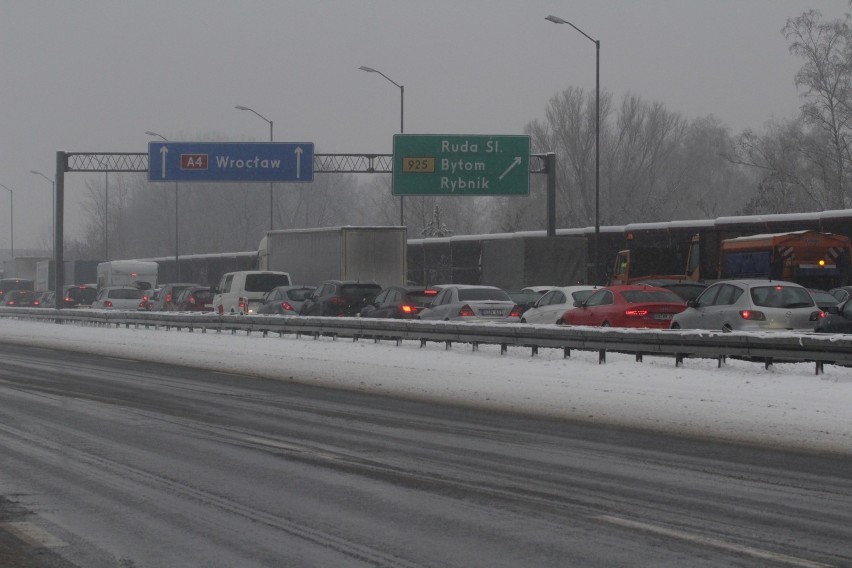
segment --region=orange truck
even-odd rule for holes
[[[848,284],[850,277],[850,259],[852,255],[852,246],[848,237],[835,234],[807,230],[784,233],[751,235],[722,240],[720,248],[718,278],[764,278],[791,281],[810,288],[827,289]]]
[[[720,240],[717,250],[705,250],[711,242],[702,242],[701,235],[695,235],[687,247],[688,251],[654,247],[635,248],[617,253],[609,284],[623,284],[653,279],[690,280],[708,280],[742,278],[762,278],[791,281],[812,288],[826,289],[849,284],[852,279],[850,264],[852,257],[852,245],[846,236],[809,230],[783,233],[750,235]],[[705,249],[703,255],[699,255],[702,243]]]

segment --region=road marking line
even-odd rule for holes
[[[746,546],[718,539],[651,524],[608,515],[600,515],[593,518],[601,521],[620,526],[649,532],[660,535],[692,542],[773,561],[804,568],[831,568],[831,565]]]
[[[54,548],[68,546],[68,544],[60,539],[34,524],[29,522],[8,522],[4,523],[0,523],[0,529],[6,530],[32,546],[48,548]]]

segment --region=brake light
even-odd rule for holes
[[[521,308],[517,305],[515,305],[510,312],[508,317],[520,317],[522,316],[522,312]]]
[[[764,313],[756,310],[741,310],[739,313],[742,319],[756,321],[765,321],[766,318]]]
[[[427,296],[434,296],[438,294],[438,290],[432,289],[428,289],[424,290],[423,294]]]
[[[32,305],[34,306],[38,306],[42,304],[41,303],[40,300],[36,299],[37,300],[34,300]]]
[[[172,302],[172,294],[170,293],[166,295],[165,303],[167,304],[171,304]]]
[[[330,299],[331,304],[337,306],[344,305],[347,303],[346,298],[339,296],[335,296]]]
[[[403,312],[407,314],[414,313],[416,312],[416,307],[409,305],[401,305],[400,308]]]
[[[247,298],[242,298],[241,296],[238,301],[238,306],[241,311],[246,311],[248,306],[248,302]]]
[[[13,300],[8,300],[7,303],[8,306],[11,306],[15,304],[15,301]]]
[[[189,296],[188,301],[187,299],[188,304],[193,305],[197,304],[196,303],[196,299],[195,296]]]
[[[287,302],[285,301],[281,303],[281,307],[286,311],[295,311],[293,307]]]
[[[650,312],[646,309],[629,309],[624,312],[624,316],[631,317],[646,317]]]
[[[475,316],[475,313],[470,306],[465,304],[461,308],[458,313],[458,316],[463,317],[470,317]]]
[[[821,319],[827,318],[828,316],[828,314],[824,311],[820,311],[818,317]]]
[[[113,307],[113,303],[110,300],[106,300],[104,303],[104,307],[109,308]]]
[[[138,304],[138,308],[143,309],[147,309],[147,303],[144,299]]]

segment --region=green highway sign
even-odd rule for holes
[[[530,137],[519,135],[420,135],[396,134],[393,141],[393,196],[422,195],[499,196],[529,194],[529,173]]]

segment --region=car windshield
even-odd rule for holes
[[[250,274],[246,275],[245,290],[249,292],[267,292],[278,286],[285,286],[290,284],[289,277],[285,274],[277,274],[264,273],[260,274]]]
[[[623,298],[629,303],[655,303],[659,302],[676,303],[683,303],[683,299],[672,292],[661,290],[629,290],[622,293]]]
[[[142,299],[142,293],[139,289],[133,288],[122,288],[120,289],[114,289],[109,291],[108,297],[112,299]]]
[[[505,291],[499,289],[489,288],[472,288],[468,289],[458,289],[458,296],[460,301],[481,301],[485,300],[500,301],[512,301],[511,299]]]
[[[814,300],[806,289],[796,286],[774,285],[764,286],[753,287],[750,292],[753,303],[757,306],[764,307],[772,307],[788,309],[790,308],[811,307],[815,306]]]

